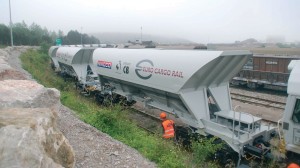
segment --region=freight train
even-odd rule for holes
[[[232,79],[231,83],[235,85],[247,85],[248,88],[254,89],[266,87],[271,88],[282,90],[287,90],[288,81],[290,73],[289,74],[288,67],[289,63],[293,60],[300,60],[300,55],[286,56],[269,55],[259,54],[255,54],[243,67],[241,71]]]
[[[110,102],[118,102],[121,98],[130,103],[138,101],[143,103],[147,107],[156,108],[165,111],[178,117],[187,125],[193,133],[208,136],[213,136],[218,137],[228,144],[229,147],[238,154],[240,162],[241,158],[250,155],[257,158],[262,158],[270,153],[270,139],[276,135],[276,128],[268,124],[264,124],[260,118],[244,112],[233,111],[229,88],[229,82],[242,68],[253,55],[248,51],[206,51],[184,50],[139,49],[96,48],[62,47],[53,46],[49,50],[49,55],[52,59],[53,65],[63,76],[67,75],[77,79],[76,85],[86,94],[93,93],[99,103]],[[296,89],[296,83],[300,84],[300,80],[294,80],[299,72],[300,64],[294,66],[293,72],[297,75],[291,75],[293,81],[289,87],[293,96],[288,100],[293,107],[287,107],[285,112],[284,127],[287,132],[292,131],[296,139],[286,142],[292,144],[291,148],[295,148],[298,153],[300,152],[298,137],[300,129],[298,124],[285,124],[296,121],[294,119],[290,121],[290,116],[293,112],[295,102],[298,102],[300,93]],[[298,120],[298,111],[295,115]]]

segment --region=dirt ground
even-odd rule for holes
[[[69,141],[75,153],[75,158],[76,160],[75,167],[80,168],[84,167],[87,168],[98,168],[102,167],[109,168],[121,167],[123,168],[142,167],[149,168],[156,167],[155,163],[151,162],[147,159],[142,156],[139,152],[132,148],[112,138],[108,135],[99,131],[93,127],[83,122],[77,118],[74,112],[61,104],[57,120],[58,127],[65,136]],[[16,47],[15,49],[7,48],[6,49],[9,53],[8,61],[9,65],[18,71],[15,71],[16,75],[19,75],[22,79],[25,78],[29,80],[33,80],[29,73],[22,69],[21,64],[19,57],[22,52],[26,51],[27,47]],[[9,73],[13,73],[11,70]]]

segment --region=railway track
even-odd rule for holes
[[[137,126],[152,134],[158,134],[158,128],[161,127],[161,119],[155,116],[150,114],[143,110],[135,106],[132,106],[131,109],[133,109],[134,113],[133,111],[132,115],[136,116],[132,118],[139,118],[135,121],[137,122]]]
[[[231,98],[235,100],[241,101],[242,102],[256,105],[261,106],[267,107],[270,108],[275,108],[284,110],[285,106],[285,103],[277,101],[271,100],[269,100],[253,96],[245,95],[246,94],[234,93],[232,91],[231,96]]]
[[[137,125],[138,127],[143,129],[148,132],[152,134],[156,134],[157,133],[153,131],[148,128],[141,125]]]

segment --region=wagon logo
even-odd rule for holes
[[[98,60],[97,65],[99,67],[110,69],[112,68],[112,62],[102,61],[103,60]]]
[[[142,79],[146,80],[152,77],[152,75],[161,76],[171,77],[180,78],[184,78],[183,73],[183,71],[177,70],[173,70],[163,67],[154,67],[153,62],[150,60],[146,60],[148,59],[144,60],[143,60],[137,63],[136,66],[135,72],[138,77]]]
[[[277,65],[277,61],[266,61],[266,64],[273,65]]]
[[[136,64],[136,67],[135,72],[138,77],[142,79],[146,80],[150,78],[151,78],[152,74],[150,73],[151,74],[143,72],[143,67],[148,66],[154,67],[152,66],[154,66],[152,61],[150,60],[142,60]]]

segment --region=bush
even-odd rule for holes
[[[211,159],[216,152],[222,148],[223,148],[224,144],[222,143],[215,143],[215,142],[217,138],[203,138],[199,140],[201,141],[195,141],[192,143],[193,159],[194,163],[199,166],[204,167],[217,167],[217,165],[212,163],[213,162],[208,163],[211,165],[203,164],[207,162],[205,161],[211,160]]]
[[[40,52],[46,54],[48,54],[48,51],[51,46],[52,45],[46,42],[42,42],[40,46]]]

